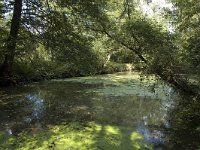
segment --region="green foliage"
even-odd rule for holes
[[[7,21],[3,20],[5,19],[3,16],[2,11],[1,13],[2,9],[3,9],[1,4],[2,4],[0,1],[0,64],[1,64],[4,58],[4,54],[5,42],[7,38],[8,33],[8,29],[6,25]]]
[[[29,62],[20,61],[16,61],[14,65],[13,66],[13,73],[14,77],[18,79],[18,80],[23,82],[36,81],[47,79],[50,79],[53,75],[53,69],[55,66],[47,61],[41,60],[38,59],[37,61],[29,63]]]
[[[92,75],[100,73],[109,73],[126,70],[125,63],[132,63],[136,68],[140,68],[146,73],[152,73],[165,78],[169,82],[180,81],[179,84],[187,84],[188,80],[183,78],[180,74],[187,73],[192,73],[196,74],[200,72],[193,69],[200,67],[199,41],[199,2],[174,0],[173,3],[176,9],[172,10],[172,14],[170,22],[177,23],[174,32],[170,32],[166,25],[166,20],[160,18],[148,17],[140,8],[140,2],[132,0],[122,1],[111,0],[107,1],[103,0],[99,1],[97,0],[81,1],[77,0],[73,1],[63,1],[63,0],[47,2],[41,1],[28,1],[24,3],[30,9],[24,10],[15,56],[15,64],[14,68],[15,76],[20,76],[23,78],[27,75],[28,77],[40,79],[45,78],[80,76]],[[5,26],[0,28],[0,33],[2,33],[0,37],[0,63],[3,62],[5,53],[3,49],[6,44],[7,37],[9,25],[9,17],[6,19],[1,17],[0,21],[3,21]],[[5,8],[9,13],[11,8]]]
[[[187,149],[197,149],[198,146],[199,148],[199,142],[198,138],[200,133],[199,127],[200,127],[199,123],[200,119],[199,121],[200,116],[199,111],[200,108],[199,101],[197,98],[192,98],[185,95],[182,95],[181,97],[181,101],[179,101],[176,107],[171,110],[169,116],[171,119],[171,128],[173,128],[173,132],[171,134],[169,138],[174,142],[174,141],[177,143],[174,148],[175,149],[180,149],[178,148]],[[189,139],[193,142],[188,142],[190,141],[187,139]]]
[[[104,68],[103,72],[108,73],[120,72],[127,71],[128,70],[126,64],[122,64],[113,62],[111,62],[107,63],[107,64]]]
[[[34,77],[34,69],[30,67],[32,66],[28,65],[27,64],[27,63],[20,62],[16,62],[13,66],[14,70],[12,71],[14,71],[14,75],[22,78],[30,78]]]
[[[175,5],[177,10],[176,11],[176,17],[174,18],[177,24],[177,26],[179,30],[187,32],[188,30],[192,31],[194,28],[194,27],[198,28],[199,20],[199,15],[198,15],[200,11],[200,5],[199,1],[183,0],[173,0],[174,5]]]
[[[164,21],[149,17],[142,12],[136,0],[128,0],[124,1],[116,0],[88,0],[83,1],[77,0],[69,1],[59,0],[55,1],[51,0],[47,1],[24,1],[24,9],[15,53],[12,73],[13,77],[20,81],[35,81],[47,79],[94,75],[104,73],[112,73],[116,72],[127,71],[127,63],[133,64],[135,68],[149,74],[154,74],[175,87],[194,96],[191,103],[177,112],[174,118],[178,124],[172,124],[175,128],[193,126],[196,131],[198,128],[199,108],[197,103],[199,95],[200,71],[200,30],[199,26],[200,22],[200,2],[189,0],[172,0],[175,8],[171,13],[170,23],[173,23],[174,31],[170,32],[166,26],[166,20]],[[114,127],[110,126],[104,127],[94,124],[100,128],[105,128],[102,134],[98,135],[91,127],[75,130],[80,127],[75,125],[64,126],[60,126],[50,129],[46,132],[37,134],[32,137],[25,135],[19,135],[19,139],[13,137],[9,138],[8,143],[3,145],[3,149],[8,148],[11,144],[11,149],[20,148],[34,149],[41,147],[44,149],[55,147],[62,150],[66,144],[70,144],[70,148],[77,148],[76,143],[80,147],[94,149],[99,146],[103,149],[115,149],[119,147],[125,149],[133,148],[137,149],[152,148],[147,145],[143,146],[140,142],[134,141],[130,142],[133,138],[143,139],[137,132],[129,133],[129,142],[119,146],[119,142],[123,136],[120,134],[121,127]],[[10,25],[10,12],[12,12],[12,7],[4,8],[4,4],[8,2],[12,5],[12,1],[0,1],[0,65],[4,62],[5,57],[9,52],[6,48]],[[185,124],[185,119],[190,119],[194,117],[192,121]],[[5,137],[0,131],[0,140]],[[83,137],[86,137],[86,142],[82,142]],[[99,145],[93,145],[95,140]],[[46,141],[39,143],[41,139]],[[125,147],[127,143],[130,147]],[[1,11],[5,8],[5,12]],[[109,91],[108,93],[114,93]]]
[[[173,2],[176,7],[175,15],[173,18],[175,23],[176,33],[178,33],[177,44],[179,47],[179,56],[181,60],[187,67],[188,72],[194,73],[195,74],[199,74],[199,70],[195,68],[199,68],[200,63],[199,59],[200,61],[199,55],[200,57],[199,50],[199,36],[200,34],[199,23],[200,16],[199,18],[200,8],[200,3],[197,1],[192,1],[186,0],[182,1],[178,0],[173,0]]]

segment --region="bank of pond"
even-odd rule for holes
[[[146,77],[134,72],[126,72],[120,73],[94,76],[52,80],[29,84],[22,86],[1,88],[0,93],[0,149],[8,150],[19,149],[45,149],[57,149],[55,150],[72,149],[117,150],[148,149],[183,149],[192,150],[200,148],[200,141],[198,140],[200,135],[200,108],[199,101],[193,98],[181,95],[173,88],[152,76]]]

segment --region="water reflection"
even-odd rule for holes
[[[171,94],[165,95],[169,87],[161,85],[157,86],[153,92],[149,90],[148,86],[155,84],[153,81],[144,84],[130,74],[128,75],[118,75],[83,78],[78,78],[65,80],[45,82],[27,87],[19,87],[22,89],[15,89],[11,91],[7,91],[7,94],[14,96],[7,105],[3,107],[1,111],[4,115],[0,117],[2,125],[8,124],[8,128],[6,130],[8,134],[18,133],[29,129],[34,130],[38,128],[44,128],[65,123],[78,122],[83,123],[93,121],[102,124],[107,124],[119,126],[129,127],[141,133],[144,137],[144,141],[155,145],[159,145],[165,143],[165,136],[163,132],[163,127],[169,126],[166,115],[168,110],[171,106],[175,95],[172,90]],[[15,95],[21,94],[21,99],[17,101],[18,97],[16,99]],[[12,117],[2,119],[5,116],[10,116]]]
[[[33,120],[39,120],[42,116],[45,108],[44,104],[44,100],[39,97],[40,96],[35,94],[33,95],[29,94],[25,96],[25,100],[29,101],[28,102],[29,106],[26,107],[30,107],[31,111],[31,113],[29,117],[28,115],[25,119],[25,122],[29,123]]]
[[[147,123],[143,122],[140,122],[137,128],[137,130],[142,136],[143,134],[144,140],[144,141],[149,143],[153,143],[154,146],[158,146],[164,144],[165,140],[165,136],[164,132],[163,132],[159,129],[162,127],[157,126],[156,128],[154,127],[148,126]]]

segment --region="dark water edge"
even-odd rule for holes
[[[180,99],[176,102],[176,106],[172,109],[169,111],[168,115],[170,119],[171,129],[169,133],[169,138],[171,142],[172,144],[173,142],[173,149],[195,150],[200,149],[200,102],[198,99],[184,95],[180,95]]]
[[[47,81],[24,86],[5,88],[0,91],[0,148],[5,149],[52,149],[123,149],[197,149],[199,145],[199,106],[197,101],[193,100],[188,101],[189,98],[182,98],[170,87],[156,80],[152,77],[140,81],[139,74],[127,73],[122,74],[106,75],[93,77],[75,78],[63,80],[59,80]]]

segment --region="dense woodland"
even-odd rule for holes
[[[199,10],[200,5],[198,1],[180,0],[173,0],[173,10],[165,9],[157,16],[150,17],[138,9],[140,1],[128,0],[90,0],[86,1],[74,0],[76,1],[48,0],[43,1],[37,0],[6,0],[1,2],[0,31],[1,32],[0,41],[1,85],[17,84],[18,82],[33,81],[54,78],[61,78],[75,76],[85,76],[126,70],[125,63],[133,64],[134,68],[140,69],[145,74],[154,74],[178,89],[194,96],[198,96],[200,56],[199,51],[199,36],[200,32],[199,27]],[[171,32],[167,25],[172,26]]]
[[[33,102],[45,104],[49,101],[42,101],[46,98],[50,101],[47,107],[47,121],[43,124],[52,126],[61,125],[62,119],[69,119],[69,115],[67,111],[75,112],[75,118],[71,117],[73,122],[79,120],[78,128],[76,123],[63,128],[62,132],[69,132],[73,135],[80,136],[79,130],[86,128],[81,123],[88,119],[82,119],[80,115],[93,118],[96,111],[100,112],[100,116],[107,117],[116,111],[117,113],[112,116],[111,124],[117,125],[121,123],[123,119],[127,117],[129,122],[132,116],[136,115],[137,105],[140,106],[142,101],[134,97],[129,104],[122,106],[130,93],[126,94],[123,98],[111,96],[104,102],[99,98],[106,99],[94,94],[88,95],[83,89],[92,88],[87,85],[82,85],[77,83],[72,86],[64,83],[60,83],[59,88],[54,90],[54,83],[48,83],[48,86],[44,86],[40,89],[42,85],[38,85],[39,94],[33,92],[26,95],[24,99],[15,103],[9,99],[21,97],[28,91],[24,90],[12,97],[12,90],[8,89],[13,87],[31,83],[36,81],[40,81],[73,77],[84,77],[132,70],[140,74],[142,81],[144,76],[153,77],[164,83],[170,87],[167,94],[170,94],[171,86],[179,95],[181,101],[176,102],[176,105],[168,113],[171,127],[166,130],[171,134],[170,139],[172,144],[175,148],[191,149],[199,147],[200,121],[200,43],[200,1],[196,0],[167,0],[171,7],[161,7],[161,3],[153,5],[152,0],[0,0],[0,86],[4,86],[0,92],[0,111],[6,110],[2,116],[2,121],[1,125],[5,126],[10,118],[11,121],[20,116],[18,110],[13,119],[6,116],[9,111],[13,112],[22,107],[21,106],[15,110],[12,108],[27,100]],[[145,101],[143,108],[137,112],[144,110],[144,114],[155,110],[158,104],[158,100],[151,104],[151,99],[149,95],[149,101]],[[52,131],[46,135],[46,127],[45,132],[36,136],[37,141],[39,139],[45,140],[47,136],[52,136]],[[94,105],[95,109],[88,113],[81,113],[84,109],[89,108]],[[107,82],[113,85],[117,90],[117,85],[114,84],[106,77],[105,83],[100,83],[101,86]],[[30,120],[29,125],[37,125],[39,119],[37,117],[32,123]],[[14,131],[15,125],[6,128],[8,133]],[[53,107],[59,105],[59,100],[63,98],[63,102],[58,110]],[[97,106],[101,106],[108,109],[101,114],[101,111]],[[62,118],[60,119],[53,116],[48,116],[51,112]],[[144,5],[151,9],[152,12],[142,9]],[[125,128],[120,126],[119,130],[126,133]],[[135,111],[131,112],[131,104],[134,104]],[[99,125],[93,122],[94,127],[99,129]],[[23,141],[19,138],[14,146]],[[120,89],[124,88],[129,89],[130,83]],[[56,120],[55,124],[51,122],[50,117]],[[2,132],[0,132],[0,143],[3,138]],[[90,103],[89,99],[90,95],[94,96]],[[70,129],[75,125],[75,133]],[[86,103],[83,108],[79,103]],[[134,135],[140,137],[137,131]],[[56,136],[61,135],[59,130]],[[88,133],[93,135],[93,130]],[[15,126],[21,126],[21,122]],[[171,145],[167,143],[168,149]],[[84,131],[83,138],[86,138]],[[55,144],[54,145],[50,145],[50,150]],[[93,85],[99,90],[97,85]],[[154,92],[157,87],[153,87]],[[77,93],[72,93],[78,89]],[[115,100],[119,100],[115,104]],[[161,126],[155,128],[163,128]],[[73,88],[75,85],[77,89]]]

